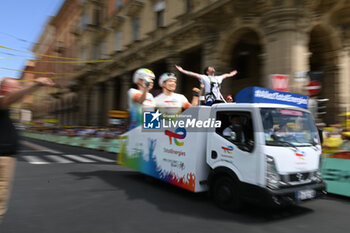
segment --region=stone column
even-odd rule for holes
[[[69,124],[69,100],[65,94],[63,97],[63,121],[65,126],[68,126]]]
[[[100,95],[101,90],[100,86],[98,84],[94,84],[94,85],[91,92],[90,109],[88,116],[90,118],[89,123],[90,121],[90,125],[97,126],[99,125],[101,116],[100,115],[100,103],[101,93]]]
[[[130,88],[131,88],[132,84],[132,77],[130,74],[126,73],[127,74],[124,74],[120,77],[118,78],[121,78],[121,91],[120,106],[121,110],[127,110],[128,108],[128,98],[127,93]]]
[[[274,74],[284,74],[289,75],[289,86],[291,92],[303,93],[303,88],[304,83],[298,83],[294,81],[296,71],[309,71],[309,56],[308,47],[309,37],[306,31],[306,22],[308,22],[307,13],[301,9],[291,8],[282,8],[280,9],[274,9],[268,12],[262,19],[261,24],[262,24],[266,39],[265,64],[263,82],[264,87],[271,87],[269,75]]]
[[[79,125],[78,118],[79,120],[79,105],[78,101],[79,102],[77,98],[76,97],[78,93],[74,92],[73,98],[72,109],[72,125],[76,126]]]
[[[58,116],[59,124],[60,126],[64,126],[63,111],[64,106],[63,104],[63,100],[61,96],[58,100],[58,107],[59,105],[58,112]]]
[[[79,93],[79,97],[77,98],[81,99],[79,101],[79,111],[77,115],[78,115],[78,124],[82,126],[87,126],[88,124],[87,118],[88,112],[88,101],[89,91],[87,87],[83,87],[83,88]]]
[[[114,98],[114,92],[115,80],[113,79],[111,79],[104,83],[105,87],[104,100],[103,108],[104,107],[103,115],[104,113],[103,122],[104,125],[108,125],[108,121],[109,117],[108,116],[108,112],[109,110],[113,110],[114,102],[115,101],[117,101]]]
[[[68,105],[67,102],[66,97],[63,93],[62,95],[61,100],[61,122],[63,126],[67,126],[67,109]]]
[[[343,47],[339,50],[339,64],[338,68],[339,68],[338,80],[334,80],[336,81],[336,87],[337,91],[336,95],[338,96],[339,106],[339,113],[348,112],[350,111],[350,39],[348,39],[349,41],[345,43],[343,43]]]
[[[337,54],[335,55],[324,58],[328,61],[333,61],[327,64],[333,64],[333,67],[330,67],[331,78],[329,83],[326,88],[329,89],[329,87],[333,89],[333,93],[329,97],[327,96],[330,100],[327,106],[327,114],[329,108],[332,112],[326,115],[332,120],[332,123],[339,123],[340,121],[344,121],[344,118],[339,117],[339,113],[343,113],[350,110],[350,29],[350,18],[346,16],[350,14],[350,1],[344,1],[333,14],[330,19],[331,23],[337,32],[332,35],[338,36],[337,40],[332,41],[333,43],[336,41],[341,43],[337,43],[337,51],[329,51],[330,55],[332,52]],[[329,36],[330,38],[333,36]],[[336,61],[336,65],[334,65]]]

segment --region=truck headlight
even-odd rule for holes
[[[267,155],[266,158],[266,184],[268,188],[273,189],[278,189],[279,187],[280,181],[280,177],[277,171],[274,159],[273,158],[273,157]]]

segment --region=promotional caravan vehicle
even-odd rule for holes
[[[144,124],[120,136],[121,149],[118,158],[118,163],[148,175],[193,192],[210,191],[218,205],[225,208],[234,209],[238,208],[242,200],[246,200],[277,205],[293,204],[298,201],[316,198],[324,192],[325,185],[321,178],[320,170],[321,158],[321,147],[318,132],[311,115],[307,109],[308,98],[306,96],[256,87],[250,87],[242,90],[236,97],[236,103],[225,103],[208,106],[198,106],[189,108],[174,120],[167,120],[161,117],[159,112],[144,112]]]

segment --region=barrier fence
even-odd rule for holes
[[[323,157],[322,176],[323,179],[326,183],[326,188],[327,192],[331,193],[345,196],[350,197],[350,152],[339,152],[341,155],[336,155],[333,157]]]
[[[25,137],[42,140],[66,145],[83,147],[91,149],[103,150],[108,152],[115,153],[119,153],[119,140],[115,138],[111,139],[108,139],[100,137],[94,137],[72,136],[67,136],[57,135],[43,134],[26,132],[22,132],[21,135]]]

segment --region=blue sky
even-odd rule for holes
[[[50,16],[54,16],[57,13],[64,1],[65,0],[1,0],[0,15],[0,46],[3,46],[19,50],[30,52],[33,47],[35,42],[38,40]],[[25,64],[25,60],[10,60],[13,59],[29,59],[34,57],[31,54],[18,52],[0,48],[0,80],[6,76],[18,78],[20,77],[20,72],[3,69],[1,68],[7,68],[19,70],[22,70]],[[5,58],[12,58],[10,59],[3,59]]]

